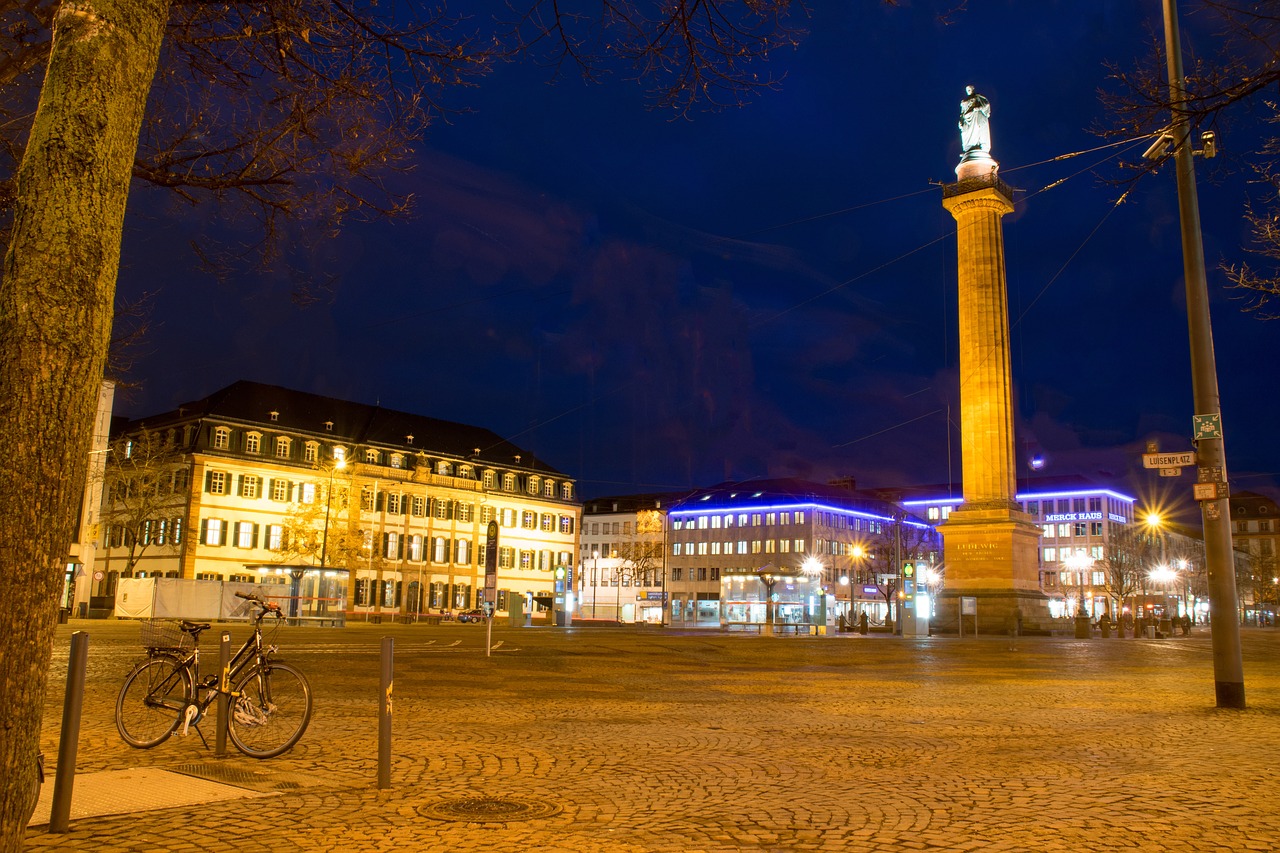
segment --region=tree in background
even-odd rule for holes
[[[620,580],[633,586],[652,586],[661,580],[658,576],[661,570],[664,555],[663,522],[664,516],[657,509],[638,512],[633,534],[616,543],[612,555],[619,560],[617,571]]]
[[[1109,539],[1104,558],[1095,564],[1103,568],[1104,576],[1104,589],[1114,604],[1110,611],[1118,616],[1124,609],[1126,601],[1130,601],[1143,586],[1145,577],[1153,562],[1154,555],[1158,554],[1158,547],[1149,532],[1141,525],[1133,524],[1114,529]]]
[[[1263,263],[1261,267],[1246,261],[1224,264],[1222,270],[1245,298],[1245,309],[1266,320],[1279,316],[1272,302],[1280,295],[1280,138],[1274,130],[1280,123],[1280,103],[1273,94],[1280,79],[1280,9],[1275,2],[1261,3],[1238,0],[1184,0],[1183,6],[1216,41],[1212,49],[1193,57],[1185,67],[1187,98],[1175,105],[1170,98],[1163,36],[1152,33],[1148,58],[1132,67],[1113,65],[1110,73],[1115,87],[1103,94],[1103,101],[1115,118],[1114,136],[1134,136],[1157,133],[1169,126],[1171,111],[1175,106],[1188,116],[1193,132],[1190,138],[1197,143],[1203,131],[1250,131],[1231,134],[1233,149],[1221,168],[1236,168],[1248,175],[1257,192],[1244,203],[1244,217],[1249,226],[1251,240],[1243,249]],[[1155,169],[1163,160],[1155,164],[1144,162],[1134,165],[1144,173]],[[1250,150],[1250,138],[1257,140]]]
[[[189,467],[185,464],[181,449],[173,444],[172,437],[144,429],[140,433],[111,440],[103,473],[103,499],[100,522],[109,547],[124,547],[126,567],[120,572],[124,576],[132,576],[145,553],[151,550],[174,551],[182,544],[184,517],[189,488]]]
[[[0,779],[0,853],[17,850],[37,796],[36,759],[61,574],[83,490],[95,408],[110,338],[124,214],[133,177],[171,188],[189,200],[241,198],[242,209],[256,210],[264,246],[288,219],[318,209],[336,226],[351,215],[398,210],[388,173],[426,126],[436,92],[468,82],[495,61],[527,50],[570,63],[592,77],[617,61],[652,83],[658,101],[682,109],[720,93],[744,95],[760,85],[750,68],[754,60],[795,38],[785,23],[791,0],[613,3],[591,16],[562,12],[562,4],[534,0],[501,6],[510,19],[493,21],[494,38],[463,33],[460,20],[426,7],[266,0],[241,4],[172,4],[164,0],[50,0],[3,9],[6,39],[0,71],[10,115],[30,115],[9,139],[12,178],[6,183],[9,238],[0,287],[0,438],[12,455],[0,471],[0,682]],[[24,81],[29,87],[26,100],[12,95]]]

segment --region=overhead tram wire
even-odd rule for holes
[[[1131,188],[1113,202],[1096,225],[1072,252],[1061,268],[1011,324],[1011,331],[1019,325],[1034,305],[1062,275],[1070,264],[1101,227],[1116,208],[1128,198]],[[1089,149],[1063,154],[1034,163],[1005,170],[1006,173],[1069,159],[1097,151],[1126,146],[1133,147],[1160,134],[1153,133]],[[1065,177],[1052,182],[1019,200],[1023,203],[1065,183],[1124,153],[1124,151],[1118,151]],[[943,239],[940,237],[860,275],[819,295],[778,313],[775,317],[818,298],[907,257]],[[941,411],[935,410],[920,416],[834,446],[838,448],[848,446],[902,427]]]
[[[754,330],[773,322],[794,311],[887,268],[950,237],[948,232],[924,243],[815,295],[799,301],[749,325],[748,330]],[[899,201],[935,191],[932,186],[926,189],[902,194],[759,229],[742,235],[738,239],[811,222],[895,201]],[[638,380],[632,379],[620,383],[611,390],[595,394],[592,398],[529,426],[525,429],[511,435],[508,440],[515,439],[546,426],[622,391]],[[1082,150],[1065,153],[1034,163],[1003,170],[1007,173],[1065,160],[1095,152],[1139,143],[1158,135],[1153,133]],[[1096,168],[1101,164],[1124,152],[1117,152],[1065,177],[1051,183],[1020,200],[1024,202]],[[931,412],[885,429],[835,446],[844,447],[898,428],[937,413]],[[1099,224],[1072,254],[1063,268],[1036,297],[1037,300],[1059,276],[1103,223]],[[1126,198],[1127,192],[1109,208],[1107,215]],[[1025,311],[1018,317],[1018,323],[1026,315]]]

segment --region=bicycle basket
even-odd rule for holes
[[[188,650],[194,648],[194,638],[189,634],[181,630],[180,621],[152,619],[140,622],[141,645],[147,649],[169,649]]]

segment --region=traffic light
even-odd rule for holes
[[[914,564],[910,562],[903,563],[903,576],[907,578],[913,577],[914,573]]]

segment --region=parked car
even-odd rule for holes
[[[484,621],[486,617],[484,609],[476,608],[461,613],[457,615],[457,621],[464,623],[468,623],[472,622],[477,623]]]

